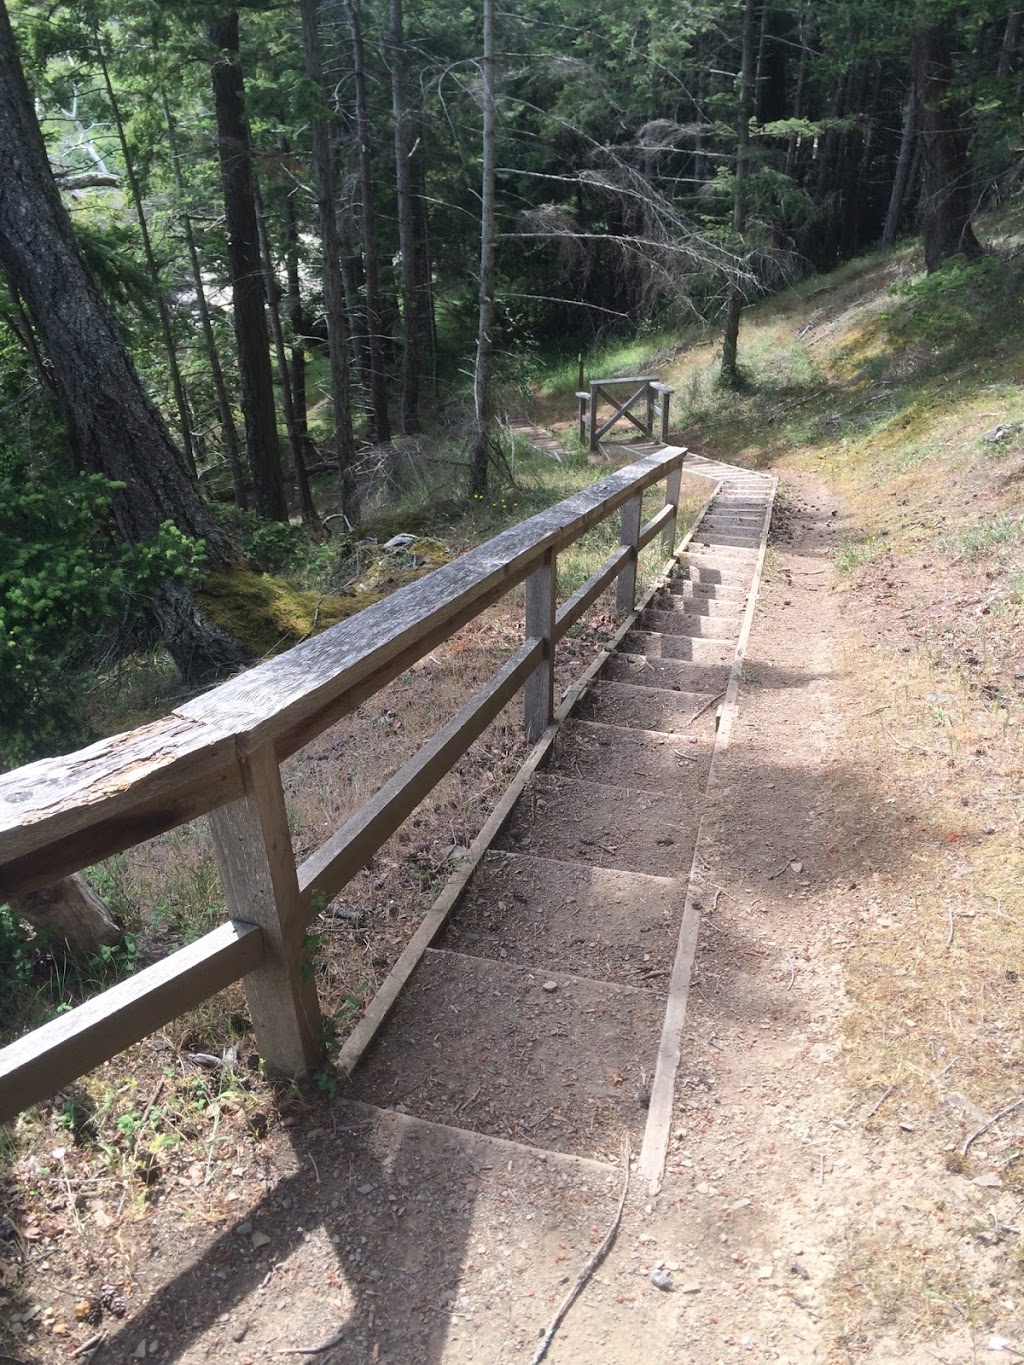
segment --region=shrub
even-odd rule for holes
[[[88,738],[80,718],[81,666],[111,646],[117,628],[126,629],[142,618],[160,583],[170,578],[190,583],[199,578],[202,550],[167,521],[152,542],[129,546],[117,539],[110,525],[110,500],[118,486],[98,475],[86,474],[49,482],[45,488],[10,466],[0,471],[0,769],[14,766]]]

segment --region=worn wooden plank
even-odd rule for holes
[[[665,528],[675,520],[675,505],[667,504],[638,532],[637,543],[637,549],[642,550],[660,534],[664,532]]]
[[[288,733],[401,654],[408,658],[412,647],[461,614],[463,620],[475,614],[467,609],[500,595],[523,580],[546,549],[564,547],[623,504],[631,495],[659,481],[686,456],[684,449],[671,447],[655,451],[550,509],[545,510],[311,640],[251,670],[181,708],[181,714],[200,721],[222,722],[225,716],[233,716],[243,751]]]
[[[590,381],[590,387],[592,392],[599,387],[611,387],[622,385],[640,386],[657,382],[654,376],[623,376],[625,377],[595,379]]]
[[[643,398],[649,400],[649,389],[646,382],[622,403],[600,387],[594,389],[594,407],[596,411],[598,396],[602,397],[615,408],[615,413],[598,427],[596,434],[598,441],[621,418],[625,416],[643,435],[651,436],[650,422],[646,425],[630,411],[632,404]]]
[[[263,958],[262,931],[252,924],[226,923],[194,942],[0,1050],[0,1122],[8,1121],[26,1107],[51,1096],[65,1084],[95,1067],[255,969]]]
[[[366,862],[452,767],[518,690],[544,656],[544,641],[536,639],[527,640],[458,713],[316,852],[303,862],[298,872],[299,884],[306,900],[316,893],[331,899]]]
[[[0,776],[0,897],[27,893],[208,811],[238,793],[241,783],[233,741],[224,726],[210,725],[172,715],[129,733],[111,737],[65,757],[38,761]]]
[[[618,574],[631,557],[631,548],[623,545],[574,593],[570,596],[556,614],[555,639],[561,639],[570,627],[579,620]]]
[[[672,508],[671,517],[667,520],[662,542],[663,552],[666,557],[672,557],[675,551],[675,544],[678,533],[678,505],[681,491],[682,467],[669,473],[666,483],[666,508]]]
[[[527,639],[540,639],[544,646],[543,656],[525,682],[524,691],[525,732],[528,741],[536,742],[551,722],[553,712],[555,635],[557,596],[556,557],[553,551],[548,551],[541,564],[526,580],[525,609],[525,630]]]
[[[228,910],[232,917],[256,922],[263,932],[265,951],[258,968],[245,977],[246,995],[261,1056],[270,1075],[289,1077],[301,1075],[322,1060],[323,1026],[313,978],[302,943],[308,916],[306,898],[300,893],[278,763],[270,744],[243,760],[244,797],[212,813],[210,822]]]
[[[635,599],[638,545],[642,504],[642,498],[638,493],[625,503],[622,512],[620,541],[621,545],[629,549],[630,553],[618,577],[616,593],[616,610],[619,615],[625,615],[633,610]]]

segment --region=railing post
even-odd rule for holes
[[[669,558],[674,555],[678,524],[678,506],[681,486],[682,470],[681,466],[669,472],[666,482],[666,505],[674,508],[674,514],[663,531],[662,542],[664,555]],[[662,399],[667,403],[667,396]]]
[[[617,580],[616,601],[616,611],[622,617],[634,609],[635,599],[638,550],[637,549],[641,520],[642,494],[637,493],[624,504],[622,512],[620,545],[631,547],[632,552],[629,560],[620,572]]]
[[[553,719],[554,670],[556,599],[556,555],[552,548],[545,553],[540,566],[526,579],[526,639],[537,638],[545,640],[545,655],[524,685],[526,737],[530,742],[538,740]]]
[[[654,431],[655,390],[649,380],[646,389],[646,419],[645,423],[646,429],[646,434],[649,439],[653,439]]]
[[[259,1052],[270,1076],[298,1077],[321,1061],[323,1026],[314,982],[302,946],[307,908],[299,889],[280,771],[273,745],[267,745],[242,761],[244,794],[240,799],[211,813],[210,820],[229,918],[261,926],[267,953],[262,965],[243,979]]]
[[[592,453],[598,449],[597,431],[597,413],[598,407],[596,386],[592,383],[590,387],[589,424],[589,448]]]
[[[661,417],[660,437],[663,444],[669,444],[670,408],[670,402],[672,390],[666,386],[661,390],[661,405],[660,409]]]
[[[578,437],[581,445],[587,441],[587,411],[590,394],[583,391],[579,391],[575,394],[578,401]]]

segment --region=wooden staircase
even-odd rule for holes
[[[664,1153],[695,924],[688,890],[722,703],[730,704],[738,683],[745,622],[757,584],[775,484],[771,478],[690,456],[685,469],[718,481],[717,491],[691,535],[672,578],[639,611],[562,727],[544,763],[522,792],[494,845],[478,865],[440,940],[426,957],[345,1090],[348,1099],[422,1120],[613,1167],[628,1133],[633,1152],[643,1149],[645,1173],[656,1181]]]

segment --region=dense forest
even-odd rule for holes
[[[207,573],[260,558],[279,535],[344,540],[401,480],[404,443],[422,432],[443,442],[451,485],[479,495],[501,467],[499,417],[525,394],[538,357],[594,352],[610,337],[668,323],[722,327],[722,383],[743,384],[742,308],[759,294],[906,233],[921,232],[926,269],[964,268],[983,254],[971,220],[1015,187],[1021,164],[1021,12],[986,0],[838,0],[585,6],[529,0],[514,8],[444,6],[424,0],[296,0],[224,9],[206,0],[84,0],[76,4],[0,1],[0,769],[81,739],[75,720],[75,674],[99,652],[129,651],[162,639],[186,683],[200,684],[246,662],[245,649],[202,610],[193,591]]]

